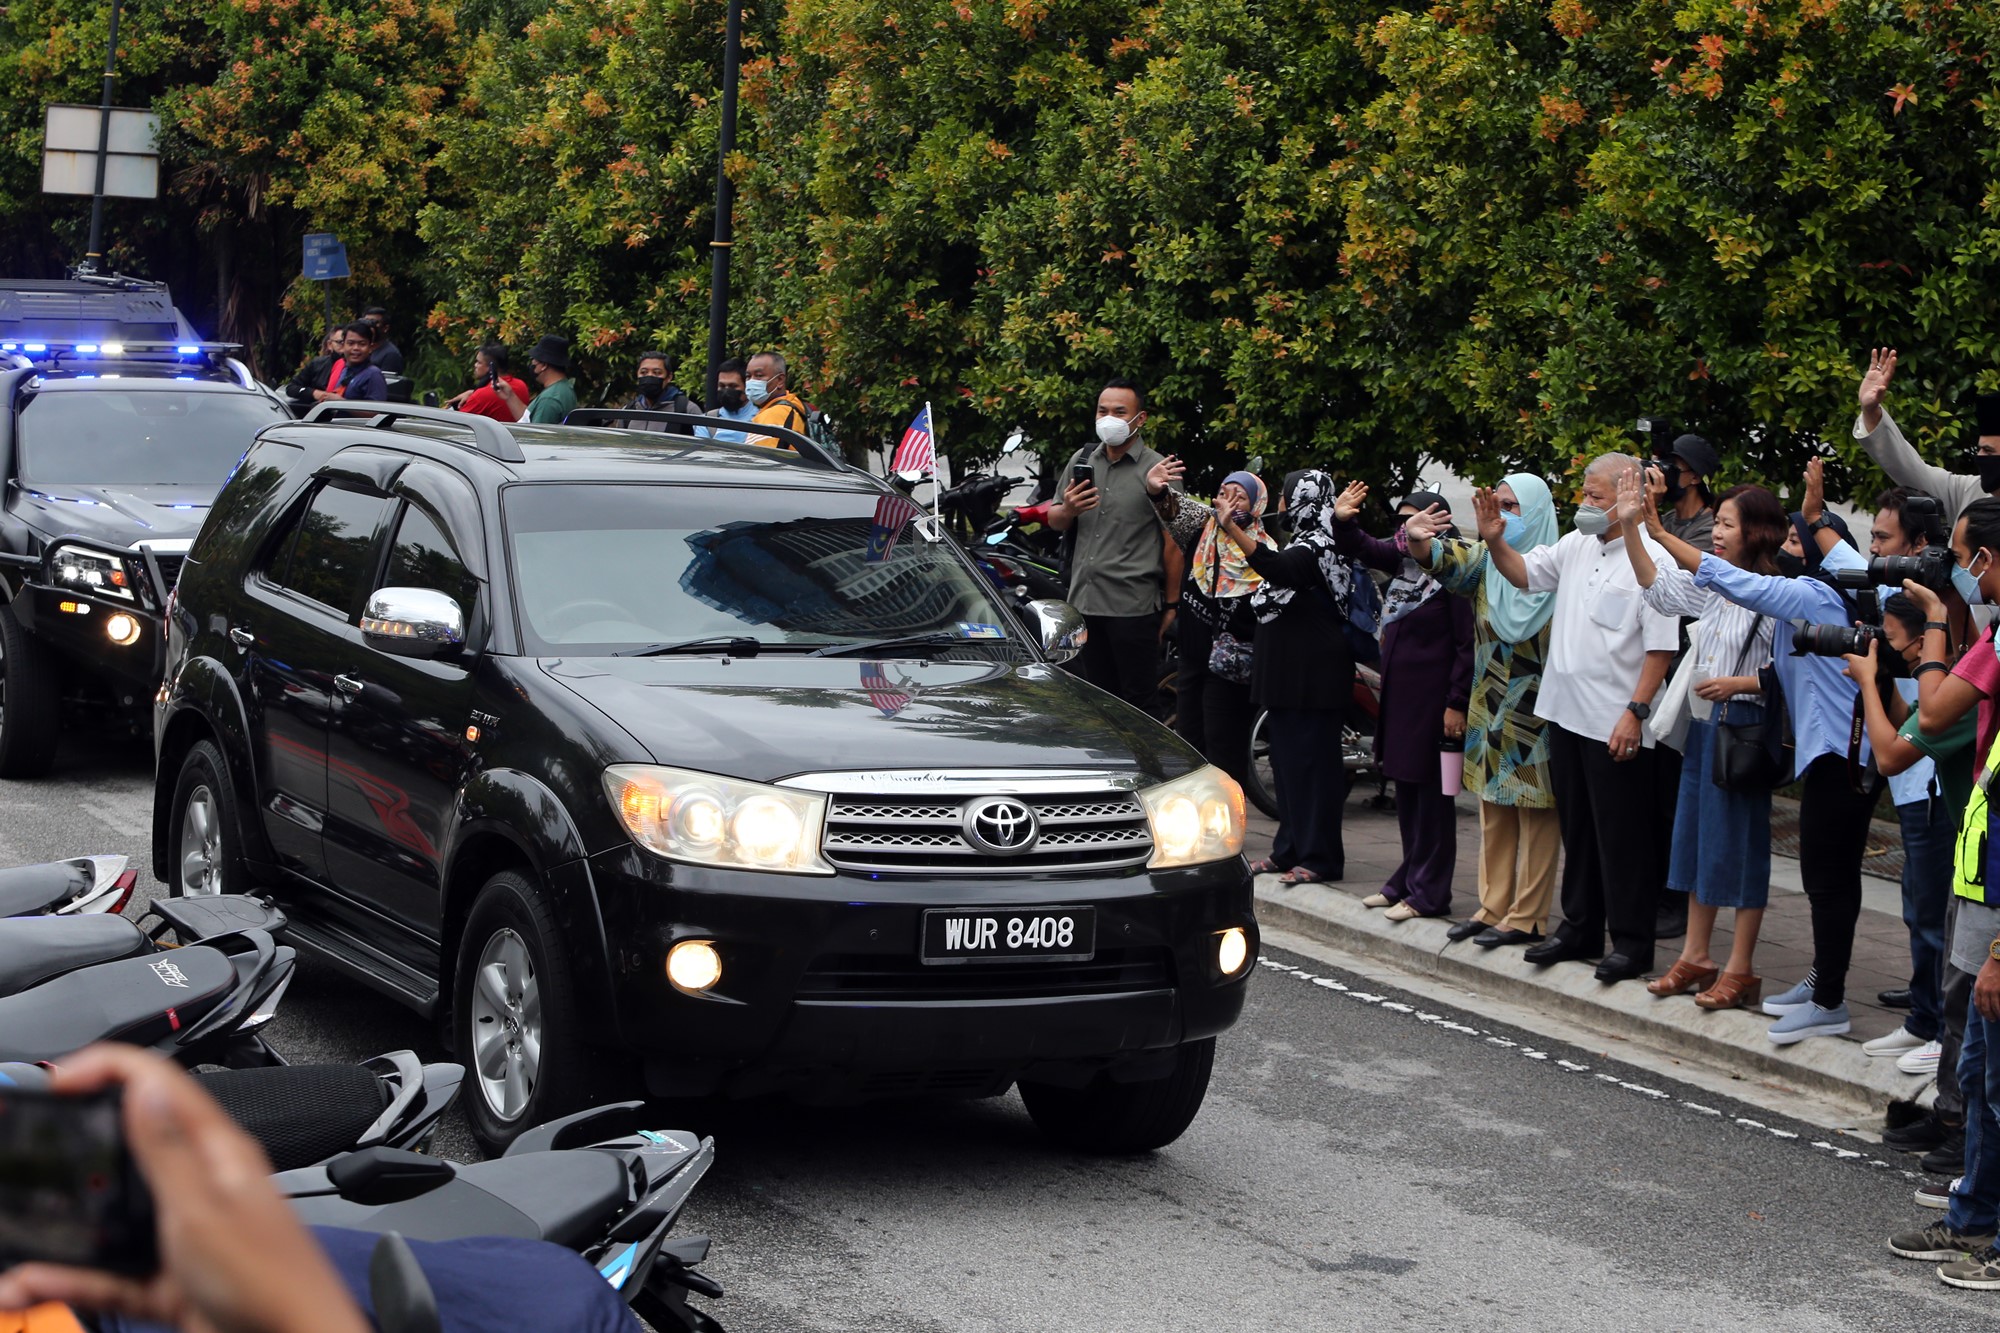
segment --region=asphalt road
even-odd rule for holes
[[[709,1270],[732,1294],[714,1310],[732,1329],[949,1333],[1068,1330],[1631,1329],[1782,1327],[1788,1330],[1966,1328],[2000,1319],[2000,1296],[1952,1291],[1882,1247],[1887,1231],[1936,1216],[1913,1208],[1907,1158],[1881,1164],[1865,1146],[1765,1112],[1278,950],[1259,969],[1244,1022],[1223,1040],[1207,1108],[1183,1140],[1146,1160],[1094,1161],[1045,1148],[1015,1097],[972,1104],[905,1104],[830,1112],[781,1104],[680,1108],[672,1116],[718,1137],[718,1164],[697,1195],[684,1226],[716,1237]],[[128,852],[149,876],[150,780],[144,748],[73,745],[52,781],[0,784],[0,864],[95,852]],[[294,1061],[347,1059],[402,1045],[437,1051],[421,1022],[370,992],[308,971],[293,988],[270,1039]],[[454,1125],[439,1150],[465,1157],[470,1140]]]

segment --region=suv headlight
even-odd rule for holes
[[[1154,846],[1148,869],[1172,868],[1207,863],[1239,855],[1243,849],[1246,827],[1245,798],[1241,787],[1233,778],[1216,767],[1206,766],[1179,779],[1139,792],[1147,813]]]
[[[822,794],[772,786],[663,766],[621,763],[607,768],[603,780],[608,799],[630,836],[648,850],[672,860],[710,866],[806,874],[834,874],[834,869],[819,856],[828,798]]]
[[[128,562],[114,554],[74,544],[58,544],[50,553],[48,561],[49,579],[56,585],[97,596],[133,600],[137,577]]]

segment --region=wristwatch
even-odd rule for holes
[[[1639,721],[1645,721],[1650,717],[1651,711],[1650,704],[1636,701],[1627,702],[1626,709],[1634,715]]]
[[[1808,525],[1808,531],[1814,533],[1825,529],[1834,527],[1834,519],[1824,512]]]
[[[1993,943],[1989,945],[1989,958],[2000,962],[2000,939],[1996,939]]]

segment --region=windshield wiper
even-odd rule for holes
[[[966,639],[957,634],[941,631],[871,641],[831,645],[811,652],[807,656],[818,657],[845,656],[851,655],[868,656],[900,649],[931,646],[940,647],[1002,641],[994,640]]]
[[[654,644],[638,648],[622,650],[612,655],[639,657],[705,652],[719,650],[729,655],[753,658],[765,645],[751,636],[720,636],[709,636],[677,642]]]

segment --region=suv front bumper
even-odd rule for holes
[[[627,846],[588,860],[611,949],[617,1026],[628,1045],[645,1055],[651,1089],[659,1095],[754,1094],[779,1090],[831,1100],[926,1091],[996,1093],[1018,1077],[1077,1082],[1102,1069],[1145,1078],[1183,1043],[1223,1032],[1239,1016],[1259,945],[1249,875],[1242,858],[1173,872],[939,880],[793,876],[712,870],[674,864]],[[926,966],[917,956],[925,908],[1058,906],[1096,908],[1097,950],[1089,962],[994,962]],[[712,941],[723,961],[722,979],[698,996],[677,990],[664,975],[667,950],[685,938]],[[1234,976],[1223,977],[1215,961],[1218,933],[1233,926],[1248,933],[1250,958]]]
[[[25,584],[13,605],[22,628],[122,694],[130,694],[134,705],[148,706],[165,669],[166,637],[162,614],[143,606],[32,581]],[[131,617],[138,630],[137,639],[121,645],[108,636],[107,626],[113,616],[121,614]]]

